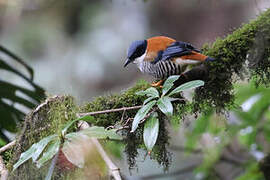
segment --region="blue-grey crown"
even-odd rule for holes
[[[147,46],[147,41],[145,40],[140,40],[132,42],[128,50],[128,51],[127,55],[129,59],[134,59],[141,56],[145,53]]]

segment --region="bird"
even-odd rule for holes
[[[148,39],[142,40],[133,41],[130,45],[127,52],[127,58],[124,64],[124,67],[131,63],[135,63],[142,73],[148,74],[152,76],[158,80],[158,82],[153,82],[151,85],[154,87],[162,87],[163,82],[171,75],[183,75],[186,70],[188,65],[197,64],[204,62],[210,61],[214,61],[215,59],[211,57],[207,56],[203,54],[196,48],[192,44],[185,42],[181,41],[177,41],[169,37],[163,36],[156,36]]]

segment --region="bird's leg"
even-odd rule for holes
[[[162,86],[164,82],[164,80],[159,80],[158,82],[154,82],[150,85],[153,87],[158,87],[162,88]]]

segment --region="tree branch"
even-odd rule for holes
[[[99,111],[93,112],[83,113],[79,113],[76,115],[80,117],[85,116],[90,116],[102,114],[116,112],[131,110],[138,109],[142,107],[142,105],[140,105],[138,106],[126,107],[114,109]]]
[[[3,151],[4,152],[9,149],[13,147],[16,143],[16,140],[13,140],[13,141],[0,148],[0,155]]]

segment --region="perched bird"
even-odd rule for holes
[[[166,78],[172,75],[179,75],[184,73],[188,65],[200,63],[204,61],[212,61],[215,59],[202,54],[201,54],[199,50],[194,47],[190,44],[185,42],[177,41],[171,38],[163,36],[156,36],[158,37],[153,37],[146,40],[141,40],[132,42],[128,50],[127,55],[127,59],[123,67],[125,67],[132,62],[137,65],[141,72],[149,74],[153,76],[160,81],[156,83],[152,83],[152,86],[161,86]]]

